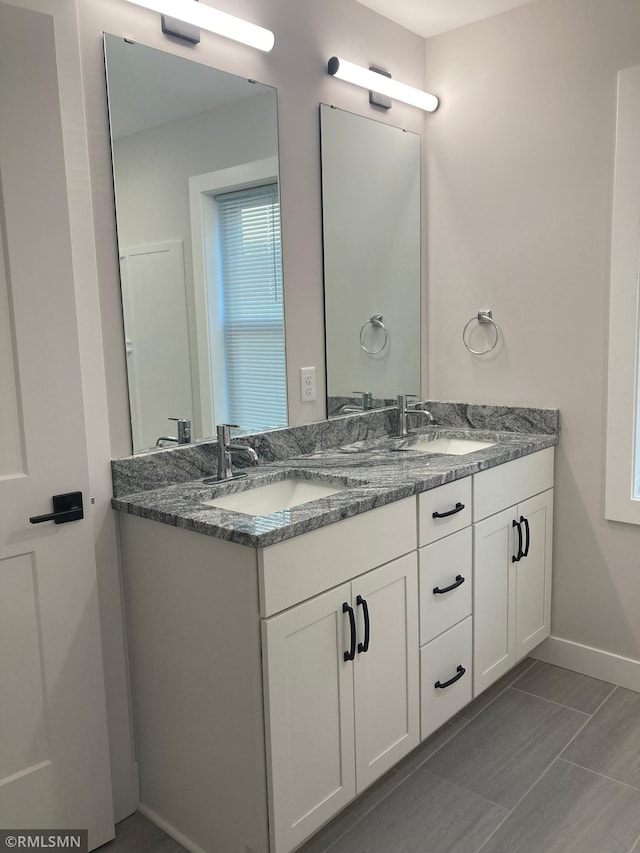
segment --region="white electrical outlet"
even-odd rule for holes
[[[316,387],[316,367],[302,367],[300,370],[300,382],[301,402],[309,402],[316,401],[317,396]]]

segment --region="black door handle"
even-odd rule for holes
[[[358,595],[356,599],[356,604],[363,607],[364,623],[364,629],[365,633],[364,638],[364,642],[358,644],[358,653],[363,653],[367,652],[369,648],[370,632],[370,621],[367,601],[362,596]]]
[[[453,590],[459,587],[465,582],[465,578],[461,575],[457,575],[454,583],[449,586],[444,588],[434,587],[433,590],[433,594],[444,594]]]
[[[435,682],[434,687],[438,689],[444,689],[450,686],[456,682],[464,676],[466,670],[461,664],[457,668],[457,674],[447,681],[443,683],[439,681]]]
[[[459,502],[458,501],[455,505],[454,509],[441,513],[435,510],[432,514],[432,518],[445,518],[456,514],[465,509],[465,505]]]
[[[514,519],[512,526],[518,530],[518,545],[517,554],[514,556],[512,556],[512,563],[520,561],[523,555],[522,544],[523,544],[522,535],[522,529],[520,523]]]
[[[526,542],[522,555],[522,557],[527,557],[529,552],[530,540],[530,531],[529,522],[527,518],[521,515],[520,519],[520,523],[524,523],[525,526]]]
[[[344,651],[344,662],[353,661],[355,657],[356,641],[356,626],[354,610],[346,601],[343,604],[342,613],[349,613],[350,627],[350,651]]]
[[[80,520],[84,517],[82,492],[73,492],[64,494],[54,495],[52,499],[53,505],[53,512],[45,515],[35,516],[29,518],[30,523],[35,524],[52,521],[56,524],[60,524],[72,521]]]

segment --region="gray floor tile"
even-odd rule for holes
[[[538,782],[482,849],[482,853],[628,853],[640,831],[640,792],[559,759]]]
[[[186,849],[140,813],[136,812],[116,825],[116,839],[99,848],[102,853],[187,853]]]
[[[325,853],[332,845],[358,822],[359,818],[347,810],[345,810],[327,824],[301,847],[295,853]]]
[[[500,805],[512,808],[547,768],[588,719],[587,715],[534,696],[509,688],[424,764],[425,769],[462,786]]]
[[[609,696],[613,689],[613,685],[572,671],[537,661],[512,685],[517,689],[548,699],[589,714],[594,713],[603,701]]]
[[[616,780],[640,788],[640,694],[623,688],[617,689],[593,717],[586,727],[569,747],[563,757],[584,767],[599,772]]]
[[[383,801],[330,848],[330,853],[476,853],[477,849],[506,816],[507,811],[447,781],[434,776],[422,770],[418,770],[400,785]]]
[[[525,672],[531,668],[535,662],[529,658],[525,658],[459,712],[459,715],[470,720],[486,707],[512,684]]]

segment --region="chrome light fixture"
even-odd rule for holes
[[[269,30],[203,4],[192,0],[127,0],[134,4],[176,19],[196,27],[207,30],[266,52],[272,50],[275,40],[274,34]]]
[[[434,95],[402,83],[375,71],[370,70],[339,57],[335,56],[329,59],[328,66],[328,73],[338,78],[367,89],[384,95],[430,112],[436,110],[439,104],[438,98]]]

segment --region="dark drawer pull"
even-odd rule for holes
[[[459,587],[465,582],[465,578],[461,575],[457,575],[454,583],[447,587],[441,589],[438,587],[433,587],[433,594],[444,594],[449,592]]]
[[[347,602],[343,602],[343,613],[348,613],[350,622],[350,651],[345,651],[343,656],[345,662],[354,660],[356,647],[356,626],[354,610]]]
[[[518,546],[516,555],[512,555],[512,563],[518,562],[522,559],[523,555],[523,551],[522,547],[523,543],[522,530],[520,523],[514,519],[512,525],[515,528],[517,528],[518,534]]]
[[[521,557],[527,557],[529,552],[530,542],[530,531],[529,522],[526,517],[520,516],[520,523],[524,524],[525,528],[526,540],[525,538],[526,543]]]
[[[460,512],[465,509],[465,505],[459,502],[458,501],[453,509],[443,513],[436,511],[432,513],[432,518],[445,518],[456,514]]]
[[[452,685],[463,677],[466,671],[466,670],[461,664],[457,668],[457,674],[449,680],[443,683],[439,681],[435,682],[434,687],[438,689],[444,689]]]
[[[364,618],[364,629],[365,631],[364,642],[359,642],[357,647],[358,653],[365,653],[369,650],[370,634],[370,621],[368,605],[366,600],[359,594],[356,599],[356,606],[362,606]]]

